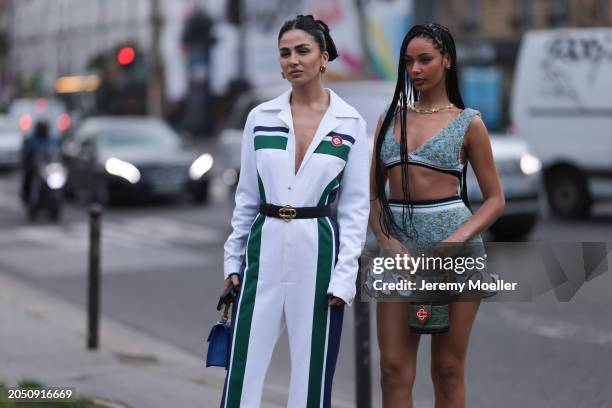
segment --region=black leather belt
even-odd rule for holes
[[[306,219],[332,216],[331,205],[311,207],[293,207],[289,205],[281,206],[265,203],[260,203],[259,212],[268,217],[280,218],[287,222],[291,221],[293,219]]]

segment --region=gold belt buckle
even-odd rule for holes
[[[279,216],[286,222],[290,222],[292,219],[296,217],[297,213],[295,208],[289,205],[284,205],[286,206],[281,207],[278,211]]]

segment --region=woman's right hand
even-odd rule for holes
[[[240,285],[240,280],[239,275],[235,274],[234,274],[224,280],[223,285],[221,289],[220,294],[221,295],[225,292],[230,285],[234,286],[236,290],[238,290]]]
[[[408,257],[412,257],[411,253],[406,246],[402,244],[398,239],[391,237],[384,237],[384,239],[378,240],[378,245],[383,249],[383,253],[385,257],[389,257],[395,259],[398,254],[401,257],[403,265],[404,254]],[[399,269],[395,271],[406,276],[411,275],[411,271],[404,269]],[[408,263],[408,265],[412,265],[412,263]]]
[[[394,257],[399,254],[403,257],[404,254],[411,256],[409,251],[400,241],[395,238],[391,237],[385,237],[384,239],[378,240],[378,245],[384,250],[385,256]]]

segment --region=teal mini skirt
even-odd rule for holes
[[[434,200],[419,200],[407,202],[398,200],[388,200],[397,227],[390,229],[390,234],[407,248],[412,257],[426,257],[432,255],[432,248],[447,238],[473,215],[459,196],[453,196]],[[473,282],[494,283],[498,280],[498,276],[489,272],[486,265],[486,252],[481,235],[476,235],[461,246],[460,253],[452,255],[456,259],[463,256],[463,263],[468,257],[478,260],[462,267],[455,267],[452,273],[448,273],[444,279],[451,281],[464,283],[467,289],[469,280]],[[479,290],[479,294],[483,298],[495,295],[497,291],[485,290]],[[412,210],[412,223],[408,214],[410,206]],[[463,293],[452,293],[457,297]]]

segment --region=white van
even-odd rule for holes
[[[537,30],[526,33],[521,43],[514,80],[511,111],[515,132],[529,144],[531,149],[543,162],[544,178],[550,207],[556,215],[574,217],[585,217],[589,215],[593,202],[612,198],[612,28],[590,28],[586,29],[569,29]]]

